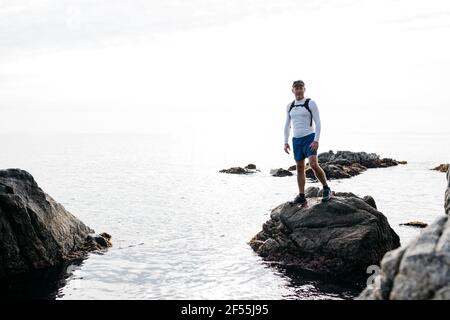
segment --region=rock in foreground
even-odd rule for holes
[[[95,235],[93,230],[85,225],[75,217],[39,187],[33,177],[26,171],[18,169],[0,170],[0,278],[46,267],[54,266],[66,261],[82,258],[89,251],[107,248],[111,246],[110,238],[108,234]]]
[[[368,202],[349,193],[337,193],[335,197],[326,203],[322,203],[320,198],[314,197],[308,199],[308,207],[284,203],[272,210],[271,219],[263,225],[263,230],[256,235],[249,243],[252,248],[267,261],[288,265],[319,273],[337,276],[343,275],[353,278],[367,277],[366,270],[369,265],[379,265],[380,261],[385,253],[400,246],[399,236],[391,229],[385,216],[367,203],[373,201],[372,197],[367,197]]]
[[[414,240],[405,248],[399,248],[386,254],[382,260],[381,265],[381,272],[374,282],[362,292],[358,299],[378,300],[443,299],[447,300],[450,299],[450,221],[447,216],[443,216],[428,227],[423,230],[419,237]]]
[[[447,171],[447,186],[445,197],[446,215],[439,218],[429,226],[423,230],[419,236],[415,239],[406,247],[397,249],[387,253],[382,260],[380,273],[375,279],[374,283],[370,284],[360,295],[357,299],[378,300],[423,300],[427,299],[446,300],[450,300],[450,223],[448,205],[450,201],[450,171]]]

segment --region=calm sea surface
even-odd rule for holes
[[[33,281],[2,290],[3,295],[63,299],[348,299],[358,294],[362,288],[355,284],[332,282],[266,265],[248,246],[248,242],[268,219],[271,209],[296,196],[296,177],[275,178],[269,175],[270,169],[292,164],[293,160],[287,155],[287,160],[277,161],[282,146],[276,150],[259,150],[251,160],[237,149],[229,148],[225,150],[200,139],[195,145],[181,142],[170,136],[143,134],[2,134],[0,138],[2,149],[0,156],[0,169],[21,168],[31,173],[41,188],[97,232],[109,232],[113,237],[113,247],[104,254],[92,254],[82,262]],[[334,150],[343,150],[376,152],[382,156],[408,161],[408,165],[379,169],[371,169],[351,179],[330,182],[335,191],[350,191],[361,196],[372,195],[379,209],[385,215],[405,246],[420,230],[398,225],[413,220],[430,223],[443,213],[445,174],[428,170],[441,163],[450,161],[449,134],[410,135],[367,135],[336,137],[327,142],[327,146],[338,146]],[[243,166],[253,161],[262,171],[250,176],[220,174],[218,170],[234,166]],[[317,185],[308,181],[307,187]],[[338,148],[346,142],[347,148]]]

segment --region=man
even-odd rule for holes
[[[305,91],[305,83],[301,80],[293,81],[292,92],[295,96],[295,100],[288,104],[286,111],[286,119],[284,131],[284,151],[289,154],[290,147],[288,141],[292,121],[293,133],[293,137],[292,141],[297,170],[297,180],[299,193],[291,203],[305,205],[307,201],[304,193],[306,180],[305,171],[305,158],[308,158],[309,164],[318,180],[323,184],[323,191],[322,202],[328,201],[331,197],[332,193],[327,183],[326,175],[318,163],[317,152],[319,146],[319,142],[321,127],[319,112],[317,105],[312,99],[305,99],[304,95]],[[315,127],[311,126],[314,121]]]

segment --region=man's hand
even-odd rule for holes
[[[288,155],[289,153],[290,148],[289,144],[286,143],[284,146],[284,150]]]
[[[310,147],[313,151],[317,151],[319,146],[319,145],[318,141],[314,141],[310,144]]]

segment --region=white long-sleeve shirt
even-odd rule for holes
[[[312,113],[314,126],[310,126],[310,119],[311,115],[307,109],[303,107],[293,107],[289,114],[289,110],[292,102],[287,105],[286,110],[286,119],[284,131],[284,143],[288,143],[290,133],[291,123],[292,121],[293,135],[294,137],[299,138],[315,132],[314,141],[319,141],[320,137],[321,125],[319,111],[316,103],[312,99],[309,102],[309,107]],[[306,98],[299,100],[295,100],[294,106],[300,105],[304,105]]]

